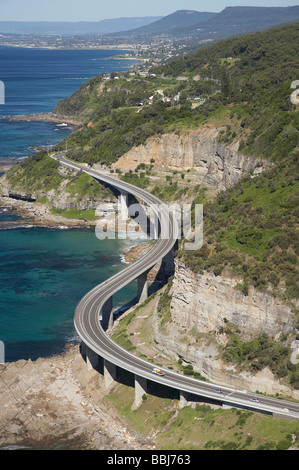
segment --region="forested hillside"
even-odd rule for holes
[[[96,77],[83,86],[68,99],[60,102],[54,111],[62,115],[74,116],[86,123],[70,139],[70,144],[77,147],[75,159],[92,163],[99,161],[110,163],[134,146],[144,142],[148,136],[171,130],[196,127],[211,122],[229,122],[222,134],[222,141],[226,143],[239,140],[242,152],[277,160],[285,157],[296,147],[298,140],[298,114],[290,99],[291,83],[296,79],[298,71],[299,41],[299,23],[289,26],[247,36],[237,39],[226,40],[200,50],[196,53],[152,71],[154,76],[146,78],[127,76],[105,82],[101,76]],[[191,105],[200,97],[201,105],[196,107]],[[153,103],[147,106],[147,100],[153,95]]]
[[[145,78],[131,71],[116,77],[96,76],[67,99],[60,102],[54,112],[61,116],[75,117],[84,123],[67,139],[68,157],[80,162],[110,164],[133,147],[145,142],[149,136],[169,132],[182,132],[209,124],[221,128],[219,139],[224,145],[239,143],[239,152],[265,158],[276,164],[270,170],[252,179],[250,174],[234,187],[219,194],[216,200],[205,205],[205,245],[200,251],[180,254],[193,270],[212,269],[216,275],[229,268],[244,279],[239,288],[246,294],[249,285],[290,299],[298,297],[298,203],[299,199],[298,174],[298,149],[299,128],[298,107],[290,99],[292,82],[298,79],[299,35],[299,23],[235,39],[226,40],[200,50],[194,54],[169,63],[155,70]],[[47,157],[40,154],[14,167],[6,176],[15,183],[34,171],[35,162]],[[51,185],[51,172],[56,173],[56,165],[47,165],[47,185]],[[65,150],[67,144],[63,141],[56,149]],[[143,186],[149,182],[144,178]],[[194,202],[201,200],[199,195]]]

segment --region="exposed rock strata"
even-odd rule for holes
[[[263,332],[272,337],[276,337],[292,328],[293,316],[290,308],[274,297],[249,289],[248,295],[244,295],[235,288],[238,280],[214,275],[206,272],[202,275],[197,275],[181,264],[177,263],[176,270],[176,275],[173,282],[172,293],[171,313],[173,321],[179,325],[184,325],[189,328],[194,328],[199,332],[215,331],[224,326],[229,321],[237,326],[243,339],[248,340]]]
[[[227,321],[236,325],[244,341],[257,336],[262,332],[277,339],[280,334],[287,331],[292,327],[293,315],[289,307],[276,299],[252,290],[245,296],[234,288],[237,281],[220,276],[215,276],[208,273],[201,275],[196,275],[184,266],[177,263],[171,291],[172,299],[170,305],[172,321],[165,330],[160,328],[158,314],[154,323],[154,333],[156,345],[161,352],[171,355],[177,359],[181,358],[186,362],[192,364],[195,370],[211,381],[217,383],[251,391],[258,391],[274,395],[278,393],[288,397],[299,399],[299,391],[292,389],[275,378],[272,372],[267,368],[255,374],[245,371],[241,371],[232,364],[225,363],[219,356],[220,346],[227,343],[227,336],[221,333]]]
[[[235,183],[242,177],[244,173],[251,171],[259,172],[269,166],[269,162],[258,160],[252,157],[246,156],[238,152],[239,143],[229,146],[220,144],[217,139],[220,130],[212,127],[202,128],[184,133],[179,135],[175,133],[164,134],[148,138],[145,144],[133,148],[119,159],[112,167],[116,169],[134,170],[141,163],[150,164],[154,160],[156,169],[187,170],[193,168],[197,174],[198,183],[203,183],[208,186],[222,190],[227,188]]]

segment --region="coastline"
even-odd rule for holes
[[[91,228],[95,226],[97,221],[88,221],[84,219],[73,219],[65,217],[59,215],[51,214],[45,205],[37,202],[31,202],[0,195],[0,207],[9,209],[8,212],[11,211],[18,214],[23,219],[12,222],[1,222],[0,229],[4,229],[24,227],[30,227],[34,226],[38,227],[61,228]]]
[[[82,122],[76,120],[71,118],[65,117],[61,117],[51,112],[49,113],[38,113],[32,114],[18,115],[4,116],[0,117],[0,122],[1,120],[12,121],[38,121],[45,122],[64,123],[73,126],[78,126],[82,125]]]
[[[143,450],[154,449],[153,445],[141,436],[128,431],[118,414],[106,408],[102,401],[111,389],[105,389],[103,376],[97,371],[88,369],[79,349],[79,345],[73,346],[66,345],[64,354],[44,358],[40,357],[37,361],[21,360],[15,362],[0,364],[0,420],[2,425],[0,429],[0,450],[17,448],[34,449],[110,450]],[[51,214],[46,206],[40,203],[27,201],[6,196],[0,195],[0,205],[5,211],[19,214],[24,219],[0,223],[2,229],[36,226],[59,228],[91,228],[97,221],[73,219]],[[16,116],[3,116],[0,120],[19,121],[42,121],[68,124],[79,127],[82,123],[72,119],[59,116],[52,113],[39,113],[39,114]],[[0,172],[4,173],[18,162],[7,157],[0,162]]]
[[[20,360],[16,362],[0,364],[0,418],[2,425],[0,431],[0,449],[60,450],[151,450],[155,448],[152,442],[147,441],[144,437],[127,429],[120,416],[105,406],[103,400],[110,390],[105,388],[103,376],[96,370],[88,370],[86,363],[80,353],[79,345],[73,346],[66,345],[64,354],[57,356],[45,358],[40,358],[35,361],[27,360]]]
[[[8,157],[9,158],[1,158],[0,161],[0,175],[1,173],[5,173],[11,169],[16,163],[16,158],[12,158]]]
[[[12,47],[19,48],[34,49],[57,50],[113,50],[127,50],[136,51],[136,46],[131,45],[125,46],[127,45],[116,45],[118,44],[112,45],[114,44],[108,45],[101,45],[89,47],[90,46],[82,47],[68,47],[68,48],[61,46],[62,47],[46,46],[42,46],[23,44],[8,43],[6,44],[0,44],[0,47]],[[133,60],[137,60],[139,59],[135,59]]]

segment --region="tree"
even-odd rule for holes
[[[223,96],[224,99],[227,100],[231,97],[231,85],[229,76],[225,67],[222,67],[220,75],[221,88],[221,92]]]

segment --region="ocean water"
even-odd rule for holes
[[[4,83],[5,91],[5,104],[0,104],[0,117],[7,116],[51,112],[59,101],[69,96],[90,78],[104,72],[108,73],[127,69],[132,65],[132,61],[111,59],[112,56],[125,54],[126,51],[106,50],[60,50],[32,49],[0,46],[0,80]],[[18,122],[0,121],[0,158],[6,157],[20,158],[34,153],[31,146],[52,145],[64,139],[71,132],[72,127],[67,128],[55,125],[55,123],[39,122]]]
[[[79,300],[92,288],[125,267],[121,259],[122,253],[132,245],[132,241],[120,240],[97,240],[94,230],[32,227],[12,228],[21,216],[6,208],[1,207],[0,215],[0,340],[4,342],[6,363],[20,359],[35,359],[61,353],[65,344],[78,340],[73,323],[74,311]],[[5,84],[5,104],[0,106],[0,116],[52,111],[59,99],[67,97],[89,78],[100,73],[115,71],[131,66],[131,62],[112,60],[108,59],[120,51],[59,51],[11,48],[0,47],[0,78]],[[0,157],[22,158],[34,152],[29,148],[38,145],[50,145],[63,139],[72,130],[59,127],[52,123],[22,122],[0,121]],[[134,299],[137,292],[136,282],[116,294],[113,300],[115,309],[123,306]]]
[[[59,229],[35,227],[25,228],[0,230],[0,337],[5,345],[5,361],[9,362],[21,359],[44,357],[62,352],[66,343],[71,343],[78,338],[73,323],[74,312],[77,304],[84,295],[92,288],[125,267],[120,255],[131,246],[128,240],[97,240],[94,230],[80,229]],[[137,292],[137,286],[135,282],[115,295],[113,300],[114,308],[119,308],[133,300]],[[12,222],[20,217],[11,213],[3,212],[3,207],[0,213],[0,225],[4,220]]]

